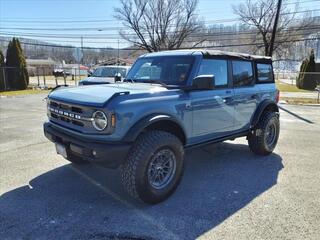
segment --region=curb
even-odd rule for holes
[[[292,105],[307,106],[316,107],[320,107],[320,104],[311,104],[305,103],[307,104],[301,103],[289,103],[284,100],[280,100],[278,104],[283,105]]]

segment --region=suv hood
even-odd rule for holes
[[[110,99],[114,96],[118,94],[124,93],[128,94],[143,93],[150,93],[162,91],[166,91],[167,89],[156,84],[142,83],[119,83],[117,84],[95,85],[87,85],[76,87],[69,87],[58,89],[54,91],[49,94],[49,99],[65,102],[77,104],[82,105],[102,107]]]

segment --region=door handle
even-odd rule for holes
[[[223,99],[223,103],[227,103],[232,101],[234,99],[231,97],[226,97],[224,98]]]

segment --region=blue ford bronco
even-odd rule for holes
[[[121,168],[123,185],[131,196],[151,204],[163,201],[173,193],[182,177],[184,165],[184,149],[246,136],[250,150],[259,155],[267,155],[273,151],[277,143],[279,135],[279,112],[277,104],[279,93],[275,85],[271,58],[267,57],[210,50],[177,50],[145,54],[137,59],[125,79],[113,84],[59,88],[48,95],[47,106],[48,122],[44,123],[44,135],[55,144],[57,152],[70,161],[77,164],[92,162],[110,168]]]

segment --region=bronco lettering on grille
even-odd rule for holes
[[[82,118],[81,116],[73,113],[70,113],[65,111],[59,110],[51,107],[47,108],[49,109],[49,111],[53,113],[61,116],[65,116],[71,118],[79,120],[83,119]],[[85,120],[84,118],[83,120]]]

